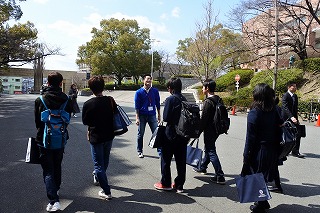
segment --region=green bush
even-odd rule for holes
[[[313,72],[320,72],[320,58],[309,58],[302,61],[302,60],[297,61],[296,64],[297,67],[304,70],[304,71]]]
[[[303,72],[301,69],[293,68],[294,69],[290,69],[278,70],[277,80],[276,93],[283,93],[287,91],[287,84],[289,81],[293,81],[297,83],[299,85],[303,80]],[[269,70],[265,70],[258,73],[254,75],[250,82],[250,86],[253,88],[259,83],[265,83],[271,86],[273,85],[273,71]]]
[[[217,83],[216,90],[216,91],[220,92],[225,91],[231,91],[235,90],[235,77],[238,73],[239,74],[241,78],[239,82],[239,86],[242,87],[248,84],[249,84],[250,81],[254,74],[254,72],[253,70],[249,70],[246,69],[242,70],[236,70],[226,73],[228,74],[223,75],[216,79],[216,85]]]

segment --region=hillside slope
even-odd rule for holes
[[[298,87],[298,92],[301,99],[301,100],[320,99],[320,74],[319,72],[315,72],[311,73],[310,72],[306,72],[304,75],[305,82],[304,83],[299,89]]]

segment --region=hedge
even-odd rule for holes
[[[244,70],[236,70],[229,72],[222,76],[216,79],[216,85],[217,83],[216,90],[216,91],[220,92],[225,91],[231,91],[235,90],[235,77],[238,73],[239,74],[241,79],[240,78],[239,85],[240,87],[244,86],[248,84],[249,84],[250,80],[253,76],[255,71],[247,69],[242,69]]]
[[[296,62],[296,67],[297,67],[306,71],[311,72],[320,72],[320,58],[310,58],[303,60],[304,61],[300,60]]]

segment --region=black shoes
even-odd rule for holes
[[[211,181],[218,184],[224,185],[226,181],[225,180],[224,176],[219,176],[215,175],[211,177],[210,180]]]
[[[304,158],[305,156],[302,154],[298,152],[299,153],[292,153],[292,156],[300,158]]]
[[[265,212],[265,210],[270,208],[270,203],[269,205],[268,201],[262,201],[258,202],[255,202],[253,206],[252,204],[250,207],[250,210],[255,213],[261,213]]]

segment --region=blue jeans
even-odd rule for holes
[[[156,115],[139,115],[139,118],[140,122],[138,127],[137,142],[137,152],[143,152],[143,139],[145,131],[146,124],[148,123],[148,124],[150,128],[152,133],[154,132],[158,125],[158,124],[157,120]],[[158,149],[158,153],[159,151],[161,149]]]
[[[106,195],[111,194],[110,187],[108,183],[107,174],[106,176],[106,171],[108,167],[110,154],[111,149],[113,140],[109,141],[107,141],[103,143],[94,144],[90,144],[91,146],[91,151],[92,157],[94,164],[94,172],[99,182],[100,186],[104,191]]]
[[[215,144],[218,137],[217,135],[212,136],[211,134],[204,134],[204,142],[205,146],[204,157],[202,161],[200,169],[202,170],[207,169],[209,163],[211,162],[214,168],[216,176],[224,176],[224,172],[222,170],[221,164],[218,156],[216,151],[216,147]]]
[[[43,171],[43,178],[46,188],[47,196],[51,204],[55,202],[59,202],[59,195],[58,197],[57,192],[60,188],[61,182],[61,165],[63,157],[64,149],[50,149],[40,148],[40,152],[41,164]]]

